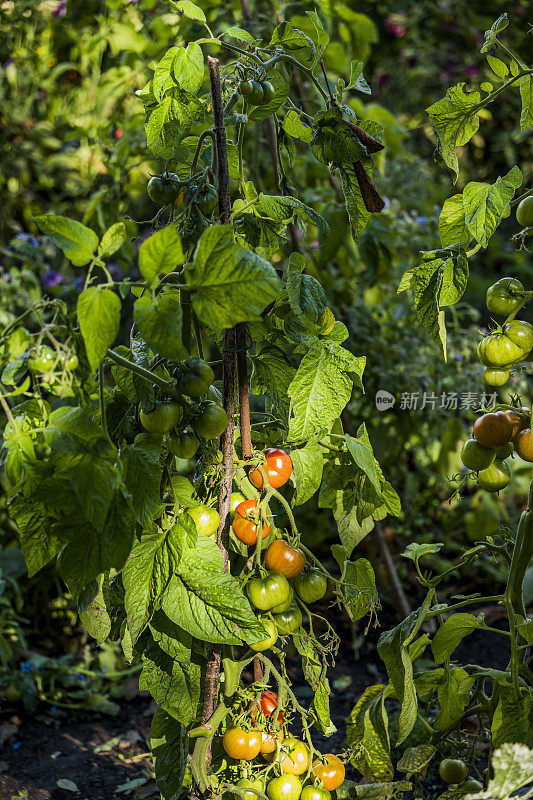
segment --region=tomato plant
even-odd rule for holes
[[[199,505],[187,509],[187,513],[194,521],[197,532],[202,535],[210,537],[215,535],[219,525],[220,517],[218,511],[215,509],[205,505]]]
[[[271,610],[277,605],[284,602],[288,599],[290,591],[289,585],[285,576],[280,573],[274,572],[268,572],[264,578],[259,577],[251,578],[246,585],[246,590],[247,594],[255,608],[265,611]]]

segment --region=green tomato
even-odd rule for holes
[[[198,449],[199,443],[195,434],[191,432],[185,432],[172,436],[168,436],[165,443],[169,451],[175,456],[182,459],[189,459],[193,457]]]
[[[218,208],[218,194],[216,188],[209,184],[200,192],[197,198],[197,206],[204,216],[209,216]]]
[[[479,444],[475,439],[471,438],[465,442],[461,451],[461,459],[465,467],[469,469],[478,472],[487,468],[492,464],[496,456],[496,449],[485,447]]]
[[[290,590],[289,584],[286,578],[280,573],[273,571],[269,571],[264,578],[259,577],[255,577],[248,581],[246,585],[246,592],[252,604],[260,610],[267,611],[282,603],[288,598]]]
[[[287,635],[296,632],[300,627],[302,623],[302,613],[299,607],[294,603],[285,611],[274,615],[274,619],[279,635]]]
[[[231,498],[230,517],[232,522],[235,515],[235,511],[238,505],[243,502],[247,499],[242,493],[238,492],[234,492],[231,494]]]
[[[218,511],[215,509],[205,505],[199,505],[187,509],[187,514],[193,519],[198,533],[208,537],[213,537],[216,535],[218,528],[220,519]]]
[[[174,202],[180,191],[181,185],[178,175],[174,173],[165,173],[161,176],[155,176],[150,179],[147,190],[150,198],[153,202],[159,205],[167,205]]]
[[[440,762],[439,769],[439,774],[443,781],[449,784],[458,784],[463,782],[467,775],[467,767],[464,761],[460,759],[445,759]]]
[[[51,348],[47,346],[43,346],[33,355],[28,358],[28,367],[31,372],[43,373],[52,372],[58,361],[57,353]]]
[[[495,449],[495,457],[503,461],[507,458],[513,453],[514,449],[513,441],[499,446]]]
[[[324,788],[319,787],[312,785],[308,785],[303,788],[301,795],[301,800],[331,800],[331,793]]]
[[[523,356],[527,355],[533,346],[533,325],[525,321],[515,319],[503,326],[503,333],[516,345],[523,351]]]
[[[272,83],[268,81],[261,81],[261,87],[263,92],[263,96],[262,105],[268,104],[275,96],[275,89]]]
[[[521,302],[520,297],[516,297],[516,293],[525,291],[523,285],[518,279],[507,277],[498,281],[487,289],[486,300],[486,304],[489,311],[495,314],[506,316],[514,311]]]
[[[192,358],[184,363],[180,371],[178,382],[178,387],[181,392],[187,396],[196,398],[206,394],[214,379],[214,373],[210,366],[202,359]]]
[[[317,570],[310,570],[312,571],[302,573],[294,578],[294,583],[296,591],[300,598],[306,603],[313,603],[323,598],[327,589],[327,577]]]
[[[13,684],[9,684],[4,691],[5,697],[8,702],[14,704],[19,702],[22,698],[22,692]]]
[[[172,430],[181,419],[183,415],[183,409],[178,403],[174,402],[157,403],[154,410],[147,413],[140,411],[140,421],[144,428],[151,433],[157,435],[162,435]]]
[[[486,366],[483,367],[483,378],[488,385],[494,387],[499,387],[505,385],[510,376],[509,370],[501,369],[501,370]]]
[[[483,785],[481,782],[474,779],[467,779],[458,785],[458,789],[464,794],[471,793],[475,793],[479,792],[483,790]]]
[[[249,80],[247,81],[242,81],[239,85],[239,92],[248,103],[255,106],[262,105],[264,96],[263,90],[261,84],[253,80]]]
[[[227,426],[227,416],[223,407],[215,402],[209,402],[203,408],[200,414],[192,421],[192,426],[196,434],[206,439],[212,439],[217,438],[223,433]]]
[[[478,356],[480,360],[485,366],[496,367],[505,367],[521,360],[525,354],[524,350],[503,333],[497,333],[489,335],[483,339],[478,348]]]
[[[293,602],[294,598],[294,591],[293,587],[289,583],[289,594],[287,598],[284,602],[278,604],[271,609],[272,613],[280,613],[285,611],[289,609],[289,608]]]
[[[259,617],[258,620],[265,630],[267,634],[266,638],[254,643],[250,645],[251,649],[256,652],[261,652],[269,649],[276,643],[278,636],[278,631],[275,622],[271,619],[267,617]]]
[[[255,789],[263,794],[265,791],[264,781],[260,779],[251,780],[244,778],[238,781],[235,785],[239,788],[244,789]],[[250,792],[245,792],[244,796],[244,800],[260,800],[257,794]],[[242,800],[241,795],[234,793],[232,796],[237,800]]]
[[[511,475],[510,470],[506,463],[499,459],[495,459],[493,463],[487,468],[478,473],[478,481],[481,488],[487,492],[494,493],[503,489],[509,484]]]
[[[533,227],[533,196],[530,196],[523,199],[519,204],[516,211],[516,217],[519,224],[525,228]]]
[[[285,774],[270,780],[267,785],[266,792],[269,800],[299,800],[302,790],[302,786],[299,778],[295,775],[289,774]]]

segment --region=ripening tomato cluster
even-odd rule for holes
[[[260,620],[267,634],[266,638],[252,646],[256,653],[268,649],[274,645],[279,635],[292,635],[301,627],[302,617],[299,601],[306,604],[316,602],[324,597],[328,588],[327,578],[320,570],[306,567],[306,555],[298,545],[294,546],[282,538],[276,538],[266,548],[258,573],[254,575],[246,583],[246,592],[253,607],[262,613]],[[233,533],[238,540],[249,547],[256,547],[260,535],[263,541],[271,533],[271,526],[266,520],[265,501],[245,498],[236,492],[232,497]],[[292,461],[286,451],[276,448],[269,448],[263,452],[264,463],[258,468],[249,469],[248,478],[255,487],[266,492],[269,487],[277,489],[285,485],[292,474]]]
[[[202,216],[209,217],[218,207],[218,195],[215,186],[209,183],[205,183],[198,185],[182,181],[176,173],[165,172],[159,176],[152,176],[147,187],[147,193],[151,200],[158,205],[163,206],[174,205],[179,208],[184,204],[201,212]]]
[[[191,399],[193,404],[189,402],[185,405],[175,400],[156,403],[155,407],[148,412],[140,411],[140,421],[145,430],[158,437],[164,437],[163,443],[171,454],[182,459],[191,459],[195,454],[199,445],[199,437],[207,440],[219,438],[227,426],[227,416],[225,410],[219,403],[202,398],[206,396],[214,379],[214,373],[210,366],[201,359],[193,358],[180,364],[176,377],[177,390],[183,395]],[[179,424],[181,429],[176,429]]]
[[[77,369],[79,363],[77,355],[73,352],[67,353],[63,352],[59,352],[46,345],[41,345],[35,350],[28,353],[26,365],[33,376],[38,376],[46,383],[51,384],[61,377],[64,371],[71,372]]]
[[[515,453],[525,461],[533,462],[533,443],[531,431],[531,410],[525,407],[514,410],[499,410],[483,414],[475,422],[473,428],[473,436],[464,443],[461,453],[461,458],[465,467],[477,473],[478,482],[482,489],[489,492],[497,492],[509,485],[511,474],[507,459]]]
[[[266,689],[251,703],[245,714],[239,715],[238,724],[230,724],[224,732],[222,741],[225,752],[234,760],[249,762],[259,758],[271,765],[263,769],[259,763],[254,776],[241,779],[236,785],[241,789],[252,788],[267,794],[270,800],[298,800],[301,796],[305,800],[331,800],[330,792],[335,790],[343,783],[345,776],[345,766],[339,757],[331,753],[311,759],[311,751],[306,743],[288,734],[283,712],[279,707],[278,694]],[[248,766],[245,774],[251,774]]]
[[[533,347],[533,325],[526,321],[514,319],[514,316],[524,303],[525,298],[524,287],[520,281],[514,278],[507,277],[500,280],[488,288],[486,298],[486,304],[489,311],[494,314],[513,318],[494,330],[479,343],[477,351],[478,357],[484,366],[483,373],[484,380],[488,385],[496,387],[503,386],[508,380],[510,376],[510,368],[515,364],[525,361],[531,360],[531,351]]]

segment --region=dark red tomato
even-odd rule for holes
[[[235,535],[240,541],[248,546],[256,545],[261,521],[261,515],[258,500],[250,499],[239,504],[235,510],[235,514],[232,526]],[[262,531],[262,539],[264,539],[270,534],[270,526],[263,522]]]
[[[502,411],[484,414],[474,422],[473,431],[474,436],[478,443],[485,447],[492,448],[505,444],[511,440],[513,433],[513,423],[509,415]]]
[[[236,726],[232,726],[227,728],[223,736],[223,746],[227,754],[232,758],[236,760],[252,760],[259,754],[261,742],[261,732],[257,730],[253,730],[245,731],[242,727]]]
[[[327,791],[334,791],[342,784],[345,778],[345,767],[343,762],[334,754],[328,753],[321,760],[317,759],[313,764],[313,770],[311,774],[312,779],[319,778]]]
[[[289,455],[283,450],[276,448],[268,448],[263,453],[265,458],[265,462],[262,467],[267,477],[267,481],[271,487],[276,489],[281,487],[286,484],[292,472],[292,462]],[[248,476],[250,481],[257,489],[263,489],[263,477],[258,469],[252,469]]]
[[[306,557],[302,550],[294,548],[282,539],[278,539],[271,543],[265,552],[265,565],[268,569],[275,570],[283,574],[289,579],[293,578],[302,572],[306,563]]]
[[[278,705],[278,694],[270,690],[266,690],[261,693],[259,703],[260,709],[265,717],[270,717],[274,716]],[[252,706],[251,711],[251,716],[254,721],[257,718],[258,712],[258,705],[256,701]],[[277,716],[277,722],[282,726],[284,719],[283,714],[280,710]]]

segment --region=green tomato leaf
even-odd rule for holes
[[[420,544],[412,541],[405,549],[401,555],[406,558],[412,560],[416,564],[421,557],[439,552],[439,551],[444,545],[441,543],[430,544],[432,543],[424,543]]]
[[[54,243],[58,245],[74,266],[83,266],[92,260],[98,245],[98,236],[93,230],[76,221],[61,216],[51,215],[41,215],[33,218],[43,233],[50,237]]]
[[[533,125],[533,75],[523,75],[518,82],[522,105],[520,122],[520,126],[522,131]]]
[[[311,128],[303,123],[300,116],[295,109],[291,109],[285,116],[283,120],[283,129],[291,137],[299,139],[310,144],[313,133]]]
[[[111,226],[103,235],[98,248],[98,255],[102,258],[108,257],[118,251],[122,246],[126,240],[126,228],[124,222],[118,222]]]
[[[345,433],[346,447],[358,467],[368,478],[377,494],[381,495],[381,480],[379,468],[373,454],[372,446],[369,439],[364,422],[359,428],[357,432],[357,437],[353,437]]]
[[[149,296],[144,295],[135,302],[134,309],[134,318],[141,334],[145,340],[153,350],[166,358],[177,361],[187,357],[187,353],[181,341],[182,323],[182,312],[179,291],[171,290],[158,295],[154,301]]]
[[[270,264],[256,254],[235,243],[231,225],[218,225],[207,228],[201,236],[194,255],[193,265],[185,278],[193,290],[193,305],[198,317],[207,325],[216,331],[231,327],[238,322],[259,319],[260,312],[278,296],[281,286],[279,278]]]
[[[446,359],[446,333],[443,308],[457,302],[463,295],[467,285],[469,270],[466,254],[462,248],[436,251],[423,251],[421,264],[407,271],[402,278],[397,293],[414,288],[414,305],[417,319],[438,346]]]
[[[301,505],[313,496],[320,486],[324,459],[322,450],[317,441],[310,441],[304,447],[291,452],[291,458],[293,466],[293,475],[296,487],[296,496],[293,502],[294,506]]]
[[[201,8],[189,0],[172,0],[172,5],[176,6],[176,9],[190,19],[194,20],[201,23],[206,22],[206,17]]]
[[[104,594],[104,581],[108,581],[108,576],[103,574],[98,577],[97,585],[97,593],[83,609],[79,609],[79,599],[78,602],[78,612],[82,623],[90,636],[94,638],[98,644],[103,643],[111,631],[111,622]]]
[[[436,723],[439,731],[451,731],[462,719],[470,700],[470,693],[476,681],[475,677],[468,674],[463,668],[453,667],[444,670],[444,678],[438,688],[438,699],[440,708]]]
[[[516,190],[522,183],[522,171],[517,167],[513,167],[505,177],[499,177],[493,185],[480,182],[471,182],[466,185],[463,192],[463,203],[466,225],[470,234],[485,248],[490,238],[508,210],[509,204],[513,198]]]
[[[128,627],[134,645],[160,603],[161,598],[171,576],[176,569],[184,549],[195,546],[198,536],[195,525],[188,515],[180,515],[175,525],[165,532],[155,527],[143,531],[140,541],[136,539],[129,559],[123,571],[123,578],[125,593],[125,606]]]
[[[121,457],[123,468],[123,479],[128,491],[132,494],[133,505],[137,522],[146,528],[152,520],[154,514],[159,507],[159,490],[162,468],[160,464],[161,444],[156,437],[147,433],[137,435],[133,444],[128,445],[121,450]]]
[[[179,47],[175,55],[172,67],[172,71],[177,84],[180,88],[189,94],[194,95],[198,92],[202,84],[204,72],[204,59],[202,49],[196,42],[190,42],[187,47]]]
[[[264,630],[254,614],[236,578],[225,572],[221,552],[215,542],[204,536],[199,536],[195,549],[184,552],[171,579],[164,592],[162,603],[162,609],[167,617],[196,638],[206,642],[226,644],[240,644],[243,640],[249,644],[264,639]]]
[[[442,247],[446,247],[456,244],[465,244],[469,242],[471,237],[466,224],[465,213],[462,194],[456,194],[446,200],[439,217],[439,233]]]
[[[178,46],[172,46],[165,54],[156,66],[151,83],[153,98],[159,102],[162,101],[167,91],[175,85],[172,69],[175,57],[180,49]]]
[[[458,612],[447,618],[443,624],[437,631],[433,639],[431,646],[436,665],[442,663],[452,654],[463,638],[475,630],[483,627],[483,623],[478,620],[473,614],[468,613]]]
[[[162,709],[158,707],[152,720],[151,731],[151,749],[154,762],[156,783],[165,800],[179,800],[187,765],[188,741],[187,730],[183,723],[175,719]]]
[[[495,776],[489,780],[486,792],[490,797],[499,798],[507,798],[516,794],[519,789],[533,782],[533,751],[528,746],[517,743],[504,743],[494,753],[492,757],[492,768]]]
[[[476,108],[480,100],[480,94],[476,91],[467,93],[463,82],[447,90],[445,97],[430,106],[427,110],[439,141],[439,150],[445,164],[454,176],[454,183],[458,180],[459,169],[456,148],[467,144],[479,128],[479,121]]]
[[[299,253],[293,253],[290,257],[286,272],[286,286],[289,302],[294,313],[314,325],[318,325],[321,321],[327,306],[327,298],[324,290],[318,281],[313,277],[302,272],[306,265],[305,260]]]
[[[369,85],[363,75],[364,62],[355,60],[351,62],[351,69],[350,80],[348,84],[345,88],[345,90],[354,89],[366,94],[371,94],[371,90]]]
[[[184,255],[180,236],[175,227],[168,226],[155,233],[143,242],[139,250],[139,268],[141,273],[151,286],[155,283],[158,274],[166,275],[184,263]]]
[[[365,357],[356,357],[336,343],[328,340],[317,340],[308,350],[288,388],[288,392],[291,402],[291,414],[289,422],[289,441],[296,442],[308,439],[315,432],[329,426],[338,417],[350,398],[354,382],[351,376],[355,378],[357,385],[361,386],[361,379],[366,361]]]
[[[112,345],[119,331],[120,325],[121,305],[120,298],[111,289],[101,288],[95,286],[87,289],[80,294],[77,304],[77,313],[81,331],[91,370],[95,371],[102,361],[107,351]]]

